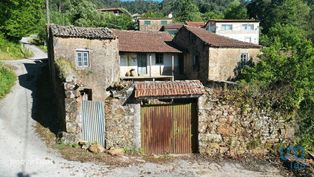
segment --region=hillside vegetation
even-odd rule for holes
[[[12,69],[0,63],[0,99],[4,97],[10,90],[12,86],[13,86],[16,80],[16,76]]]

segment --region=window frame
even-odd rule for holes
[[[255,25],[253,24],[242,24],[242,29],[246,31],[254,31],[254,29]],[[249,27],[250,25],[250,29]]]
[[[240,55],[240,63],[241,67],[242,67],[248,64],[250,60],[249,55],[249,53],[247,52],[242,52]],[[243,56],[246,56],[246,58],[243,58]]]
[[[144,25],[147,26],[151,25],[151,21],[149,20],[144,20]]]
[[[164,54],[162,53],[156,53],[155,56],[155,65],[163,65],[164,63]],[[162,59],[158,62],[157,63],[157,59]],[[162,58],[159,58],[160,57]]]
[[[223,31],[232,31],[233,29],[233,25],[231,24],[222,24],[221,27]],[[229,29],[225,28],[228,26],[232,27]]]
[[[160,25],[167,25],[168,23],[168,21],[166,20],[161,20],[160,23]]]
[[[75,53],[76,59],[75,58],[76,66],[79,68],[86,68],[90,67],[89,51],[87,50],[85,50],[77,49]],[[81,56],[81,61],[79,61],[79,53],[81,55],[80,58]],[[85,59],[85,55],[86,53],[86,57]],[[86,61],[84,60],[87,59]],[[81,66],[80,64],[81,62]]]

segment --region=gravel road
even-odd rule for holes
[[[25,45],[36,54],[32,59],[28,59],[12,61],[5,61],[5,63],[15,66],[18,79],[10,94],[0,101],[0,177],[62,177],[75,176],[79,177],[102,176],[161,176],[159,177],[172,176],[197,176],[230,177],[239,177],[246,176],[250,177],[259,176],[261,177],[280,176],[280,171],[271,165],[264,165],[260,167],[258,171],[247,170],[239,164],[227,162],[223,163],[218,163],[205,161],[177,160],[167,164],[147,163],[142,163],[125,167],[114,167],[102,164],[84,163],[69,161],[65,160],[56,152],[47,148],[43,141],[39,137],[36,133],[33,127],[36,122],[32,119],[32,115],[36,113],[36,109],[33,103],[33,98],[36,92],[36,80],[43,66],[47,64],[40,59],[47,58],[46,54],[36,47],[32,45]]]

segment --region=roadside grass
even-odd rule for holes
[[[15,82],[17,78],[16,79],[16,75],[13,70],[13,69],[0,63],[0,99],[4,97],[11,89]]]
[[[25,48],[22,44],[8,41],[9,40],[4,39],[2,35],[0,33],[0,60],[12,60],[25,58],[29,58],[33,56],[33,53],[29,50]]]

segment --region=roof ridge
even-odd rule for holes
[[[242,45],[246,45],[246,47],[261,47],[263,46],[252,43],[242,41],[228,37],[216,34],[206,30],[207,29],[201,28],[200,28],[192,26],[184,25],[184,26],[186,29],[194,34],[204,42],[208,43],[210,45],[217,46],[215,45],[211,42],[205,41],[202,36],[200,36],[194,32],[190,30],[191,28],[195,30],[197,30],[203,33],[208,33],[208,34],[213,36],[217,38],[228,40],[228,42],[232,42],[232,41],[237,43],[238,46]],[[226,47],[229,45],[225,45]],[[235,43],[234,46],[236,45]]]

